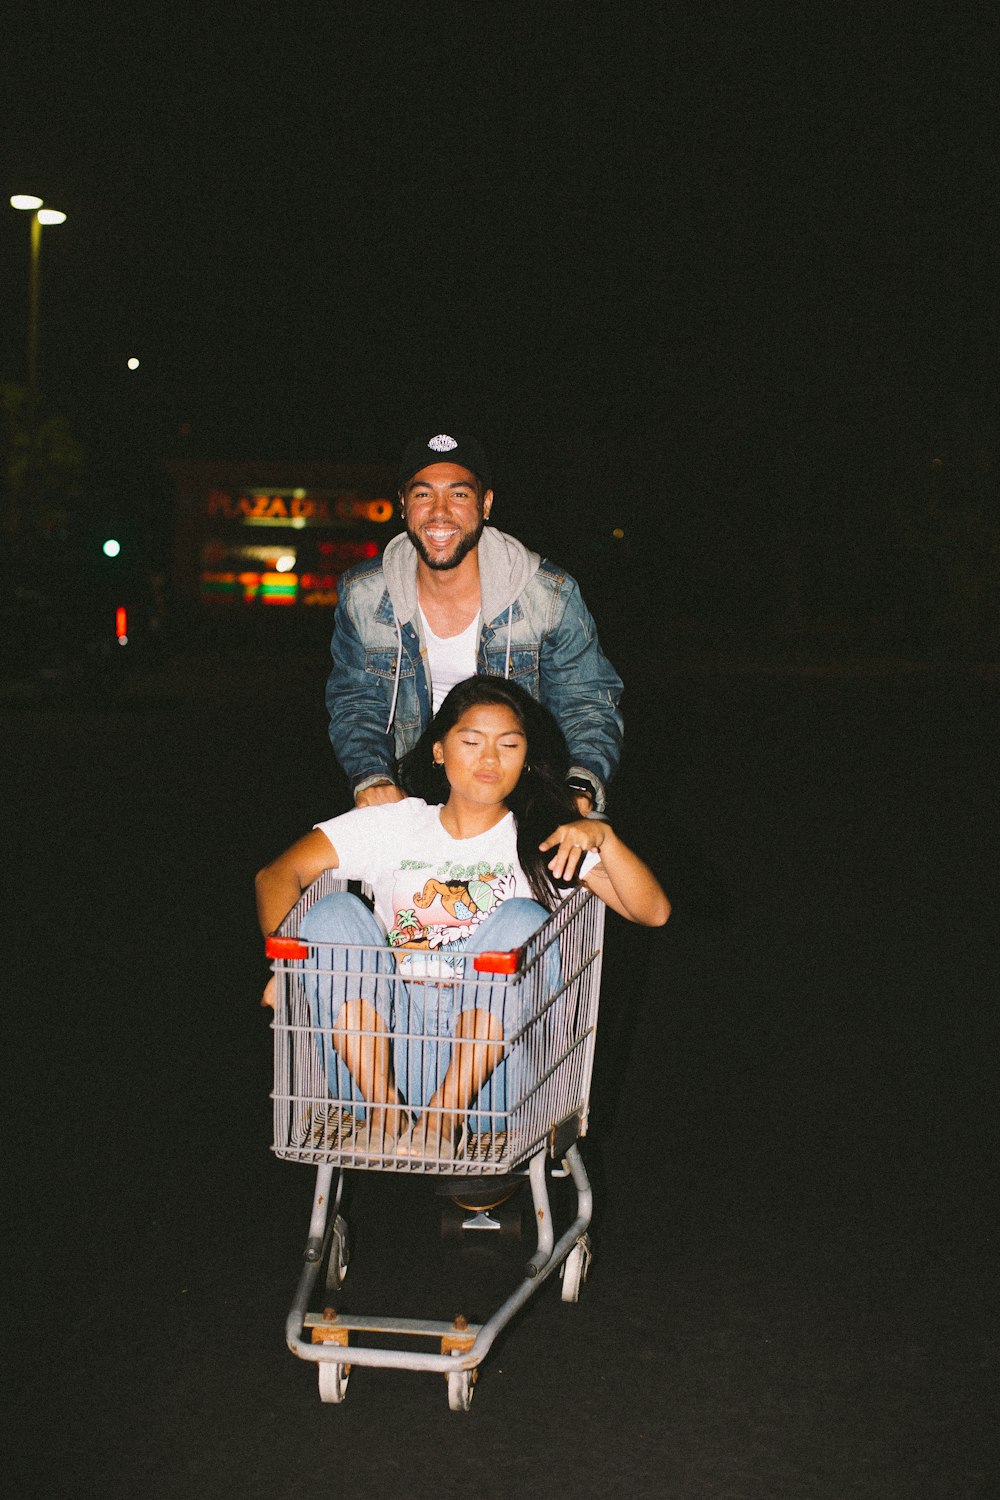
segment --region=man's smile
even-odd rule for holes
[[[443,523],[425,525],[422,529],[423,535],[431,542],[437,545],[445,545],[460,533],[460,528]]]

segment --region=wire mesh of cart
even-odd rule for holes
[[[317,1364],[321,1399],[342,1402],[351,1368],[361,1366],[426,1371],[446,1375],[450,1408],[469,1410],[478,1369],[499,1332],[555,1271],[561,1273],[563,1301],[576,1302],[590,1260],[591,1189],[576,1141],[586,1133],[599,999],[605,906],[584,888],[573,891],[519,950],[469,955],[306,941],[297,936],[305,913],[321,898],[345,888],[345,881],[328,871],[308,889],[266,945],[275,975],[273,1145],[278,1157],[318,1167],[303,1270],[286,1326],[287,1345],[298,1357]],[[526,1176],[530,1183],[537,1243],[518,1286],[484,1323],[344,1314],[335,1305],[349,1262],[349,1234],[342,1208],[345,1169],[458,1179]],[[427,1131],[418,1154],[401,1154],[381,1095],[371,1087],[372,1074],[388,1078],[410,1122],[423,1118]],[[575,1217],[556,1238],[548,1190],[548,1175],[570,1177],[576,1192]],[[459,1112],[440,1102],[442,1081],[475,1067],[480,1086]],[[411,1110],[408,1100],[420,1095],[424,1107]]]

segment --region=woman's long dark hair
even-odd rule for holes
[[[511,680],[479,675],[455,685],[414,747],[400,760],[400,781],[407,793],[433,804],[447,802],[448,786],[443,767],[433,761],[433,745],[443,740],[468,709],[482,705],[505,706],[513,711],[527,738],[525,769],[505,803],[516,820],[518,858],[536,900],[550,909],[571,882],[555,882],[547,865],[551,854],[541,852],[538,845],[562,823],[578,819],[580,815],[564,778],[569,766],[569,754],[560,729],[549,711]]]

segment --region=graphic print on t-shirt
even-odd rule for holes
[[[454,951],[463,949],[475,928],[515,891],[516,875],[514,864],[502,861],[463,864],[450,860],[436,864],[413,859],[404,861],[396,877],[392,900],[394,919],[388,935],[389,945],[394,948],[421,949]]]

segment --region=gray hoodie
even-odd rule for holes
[[[501,531],[487,525],[478,542],[481,595],[481,622],[476,661],[476,673],[511,678],[550,709],[563,731],[574,763],[571,769],[592,784],[597,808],[604,807],[604,787],[620,761],[622,722],[617,706],[623,684],[600,648],[596,628],[574,580],[560,568]],[[364,563],[342,576],[332,645],[333,665],[327,687],[331,742],[356,794],[377,781],[395,780],[395,762],[413,745],[431,718],[431,699],[417,594],[417,553],[406,534],[389,541],[380,560]]]
[[[538,569],[541,557],[511,536],[488,525],[483,530],[478,543],[482,617],[485,622],[492,622],[509,610]],[[382,564],[387,587],[398,621],[416,623],[418,614],[416,577],[418,554],[407,534],[403,533],[388,543],[383,553]]]

